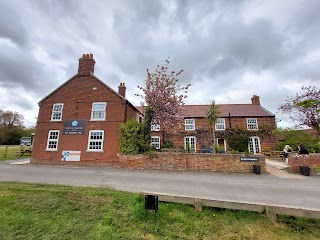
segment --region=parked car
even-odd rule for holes
[[[204,153],[213,153],[214,152],[213,148],[211,148],[203,147],[202,149],[201,147],[201,152]]]
[[[20,140],[20,145],[22,145],[22,144],[27,146],[31,146],[31,137],[22,137]]]

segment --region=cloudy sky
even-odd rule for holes
[[[143,85],[146,77],[146,69],[154,70],[157,64],[162,64],[169,55],[171,70],[185,70],[180,77],[181,86],[191,83],[186,104],[209,104],[213,99],[218,103],[250,103],[252,95],[259,95],[262,106],[274,113],[279,121],[278,126],[290,126],[286,117],[280,114],[276,108],[289,96],[293,95],[300,90],[302,86],[313,86],[320,87],[320,0],[211,0],[206,1],[172,0],[99,1],[89,0],[0,0],[0,109],[20,112],[24,115],[26,127],[35,125],[38,112],[38,101],[66,81],[77,72],[79,59],[83,53],[93,53],[96,62],[94,74],[116,91],[120,82],[125,82],[127,89],[127,99],[137,106],[142,100],[134,95],[138,92],[137,85]]]

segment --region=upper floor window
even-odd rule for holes
[[[151,125],[151,131],[160,131],[160,124],[154,123],[152,124]]]
[[[224,130],[226,129],[225,120],[224,118],[218,118],[216,121],[215,126],[215,130]]]
[[[142,115],[138,114],[136,114],[136,120],[138,123],[142,123],[144,119]]]
[[[50,130],[48,134],[47,145],[46,150],[49,151],[57,151],[58,147],[59,134],[59,130]]]
[[[58,104],[54,104],[52,110],[51,121],[60,121],[62,120],[62,116],[63,104],[61,103],[56,103]]]
[[[87,151],[103,151],[103,145],[104,135],[104,131],[102,130],[91,130],[89,133],[88,142],[88,146]]]
[[[105,120],[106,110],[106,102],[94,102],[92,103],[91,120],[101,121]]]
[[[250,130],[258,130],[258,123],[256,118],[248,118],[246,119],[247,123],[247,129]]]
[[[185,130],[195,130],[195,120],[193,119],[185,119]]]
[[[156,136],[151,136],[151,142],[150,146],[155,148],[156,149],[160,149],[160,137]]]

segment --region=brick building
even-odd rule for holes
[[[272,130],[276,129],[275,115],[270,112],[260,105],[260,97],[255,95],[251,99],[251,104],[216,104],[220,113],[220,117],[215,124],[215,137],[221,151],[228,151],[228,142],[225,135],[231,131],[237,132],[238,130],[248,131],[250,135],[248,145],[248,151],[254,153],[269,151],[277,148],[277,140],[272,134]],[[212,147],[213,137],[213,127],[206,121],[205,117],[210,105],[185,105],[185,107],[187,114],[181,127],[170,130],[161,131],[158,124],[152,127],[152,144],[155,148],[159,149],[163,147],[163,140],[169,140],[175,148],[186,148],[188,144],[194,151],[199,151],[204,147]],[[137,107],[140,111],[141,111],[141,108]]]
[[[94,75],[94,69],[95,61],[92,54],[84,54],[79,60],[78,73],[48,95],[39,102],[39,113],[35,133],[31,162],[38,162],[47,163],[67,161],[80,161],[84,163],[116,163],[118,158],[119,146],[119,125],[127,120],[137,116],[138,110],[125,98],[126,88],[124,83],[120,83],[117,93]]]

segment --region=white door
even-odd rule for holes
[[[196,151],[196,138],[193,136],[188,136],[190,137],[185,137],[184,141],[185,145],[185,150],[189,149],[188,148],[188,145],[191,152],[192,151]]]
[[[260,153],[260,142],[259,137],[253,136],[254,137],[250,137],[249,140],[248,148],[250,153],[255,153],[253,154]]]

